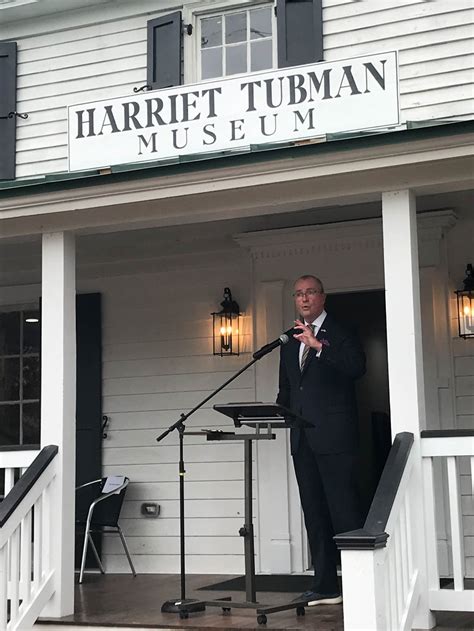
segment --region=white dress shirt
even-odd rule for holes
[[[323,323],[325,319],[327,314],[324,309],[321,314],[311,323],[314,329],[314,335],[316,336]],[[301,360],[305,344],[301,341],[299,352],[299,361],[301,366]],[[319,357],[322,349],[317,352],[316,356]],[[305,322],[306,325],[310,323]]]

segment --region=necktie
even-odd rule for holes
[[[300,364],[300,368],[301,372],[303,372],[308,356],[311,347],[307,345],[305,345],[301,358]],[[310,325],[313,333],[314,334],[315,329],[315,325]]]

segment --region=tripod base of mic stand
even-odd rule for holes
[[[204,602],[194,599],[181,599],[177,598],[164,602],[161,608],[161,612],[166,613],[176,613],[180,614],[180,617],[188,617],[187,614],[195,612],[204,611],[206,607]],[[184,616],[181,614],[185,614]]]

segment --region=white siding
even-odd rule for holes
[[[219,308],[224,286],[229,286],[245,314],[243,330],[247,349],[251,347],[250,264],[240,261],[238,267],[216,271],[214,265],[189,272],[173,272],[88,281],[80,290],[101,291],[103,298],[103,411],[110,419],[103,445],[103,474],[121,473],[130,477],[131,481],[123,508],[121,522],[138,572],[178,573],[179,567],[178,434],[174,432],[161,442],[156,443],[156,437],[248,361],[249,354],[224,358],[212,356],[211,321],[210,312]],[[241,442],[209,443],[202,435],[185,437],[186,553],[187,571],[201,573],[243,573],[243,541],[237,532],[244,522],[243,447]],[[255,400],[255,376],[252,368],[192,416],[186,424],[187,430],[198,431],[202,428],[232,428],[231,422],[211,408],[215,402]],[[117,537],[109,536],[105,543],[105,563],[108,571],[130,571]],[[142,517],[140,509],[142,501],[155,501],[161,506],[161,515],[156,519]]]
[[[91,8],[86,11],[65,12],[54,16],[0,26],[0,39],[15,39],[18,43],[18,111],[29,113],[29,120],[18,120],[17,178],[67,170],[66,109],[68,105],[134,93],[132,88],[146,83],[146,20],[189,3],[159,2],[160,11],[150,11],[150,3],[142,1],[133,4]],[[400,81],[402,122],[445,117],[470,118],[473,114],[473,10],[471,0],[426,2],[405,0],[396,4],[372,0],[363,2],[343,2],[339,0],[324,0],[324,43],[326,60],[332,60],[395,49],[400,51]]]
[[[472,117],[474,112],[473,85],[474,38],[473,25],[474,10],[471,0],[440,0],[433,2],[406,0],[396,3],[368,1],[364,2],[343,2],[325,0],[324,5],[324,42],[326,59],[331,60],[389,50],[399,50],[401,122],[444,117]]]

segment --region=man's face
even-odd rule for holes
[[[306,322],[311,323],[320,315],[324,308],[326,295],[322,293],[318,284],[313,278],[309,279],[300,279],[295,283],[294,290],[295,304],[298,311],[301,316]]]

